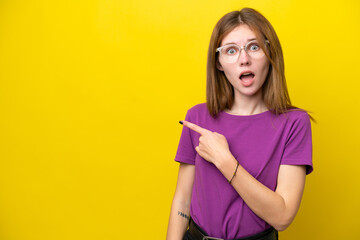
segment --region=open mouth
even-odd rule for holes
[[[239,78],[241,79],[239,80],[246,81],[244,82],[252,80],[254,77],[255,76],[254,73],[250,72],[245,72],[241,74]]]

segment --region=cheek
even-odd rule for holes
[[[222,66],[223,70],[223,71],[227,78],[228,78],[235,74],[236,72],[236,67],[235,65],[227,64]]]
[[[269,69],[269,64],[270,64],[267,58],[265,59],[264,60],[260,65],[259,70],[259,71],[261,75],[264,79],[264,81],[268,73]]]

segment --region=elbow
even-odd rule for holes
[[[183,209],[190,209],[191,199],[191,198],[176,194],[175,195],[173,199],[173,205],[177,205],[177,206],[182,208]]]
[[[276,222],[273,226],[277,231],[283,231],[287,229],[291,224],[293,219],[287,219],[280,221]]]
[[[287,227],[291,224],[287,225],[279,225],[281,224],[273,226],[276,230],[280,232],[281,231],[283,231],[287,229]]]

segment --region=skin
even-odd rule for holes
[[[181,212],[189,216],[190,214],[190,207],[191,197],[194,179],[195,173],[195,166],[190,164],[180,163],[179,168],[177,184],[174,196],[172,203],[169,221],[166,240],[179,240],[183,239],[183,237],[186,231],[189,221],[177,213]]]
[[[299,208],[305,184],[306,169],[305,166],[286,165],[280,165],[277,183],[277,187],[275,191],[269,189],[251,175],[240,165],[231,183],[235,189],[252,211],[279,231],[285,230],[292,222]],[[265,105],[261,96],[262,86],[268,73],[269,63],[266,57],[254,60],[249,57],[244,51],[242,51],[237,62],[231,64],[222,62],[220,57],[219,62],[218,69],[224,72],[229,81],[234,88],[234,104],[232,108],[226,112],[231,114],[242,115],[248,115],[260,113],[267,110]],[[195,149],[199,155],[207,161],[215,165],[228,181],[231,179],[236,168],[237,161],[230,151],[227,140],[222,134],[210,131],[187,121],[183,121],[183,125],[200,134],[199,144]],[[195,172],[195,165],[180,163],[178,177],[177,185],[172,204],[167,234],[167,239],[170,240],[182,239],[187,227],[188,220],[177,213],[181,212],[189,216],[190,212],[190,204]],[[233,42],[241,46],[245,45],[249,39],[255,38],[255,35],[247,25],[240,25],[227,35],[223,40],[221,45]],[[245,70],[252,70],[255,74],[254,83],[250,86],[246,87],[241,84],[239,78],[239,73]]]
[[[269,61],[265,54],[259,59],[253,59],[243,50],[240,55],[238,61],[234,63],[224,63],[220,55],[219,61],[220,63],[217,67],[221,72],[222,70],[234,89],[234,104],[231,110],[227,112],[238,115],[250,115],[266,111],[267,109],[262,99],[262,86],[268,73],[269,65]],[[251,39],[256,39],[256,34],[247,26],[249,25],[242,24],[225,36],[221,43],[221,46],[231,43],[235,43],[240,46],[244,46]],[[250,70],[255,73],[254,81],[252,85],[245,87],[242,84],[239,78],[241,72]]]

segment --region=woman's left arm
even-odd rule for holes
[[[276,230],[281,231],[285,230],[291,223],[295,217],[300,205],[305,183],[306,170],[305,166],[289,165],[280,165],[278,176],[277,187],[275,192],[264,185],[247,172],[240,164],[238,169],[231,183],[235,189],[253,212],[274,227]],[[235,170],[237,164],[235,158],[226,160],[220,165],[216,165],[227,179],[231,179]]]
[[[221,134],[207,130],[189,122],[183,121],[184,126],[188,127],[193,130],[201,134],[199,141],[199,145],[195,149],[201,157],[215,165],[228,180],[232,179],[231,183],[235,189],[252,211],[279,231],[285,230],[292,222],[299,208],[304,189],[306,172],[306,167],[301,165],[280,165],[277,182],[277,187],[274,192],[257,180],[240,165],[239,165],[236,173],[234,177],[233,176],[237,163],[237,161],[230,152],[226,138]]]

